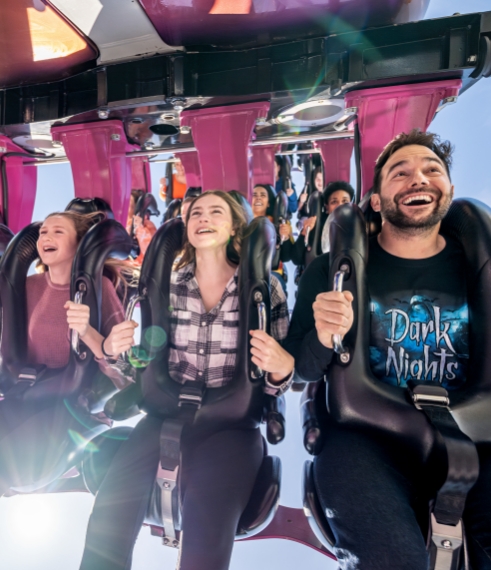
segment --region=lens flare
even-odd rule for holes
[[[85,438],[79,433],[75,430],[69,429],[68,434],[71,440],[76,444],[79,449],[84,448],[91,453],[99,451],[98,450],[97,446],[90,441]]]
[[[167,335],[164,329],[160,327],[156,326],[152,326],[147,328],[144,332],[143,337],[143,344],[147,346],[151,349],[158,350],[162,348],[166,344],[167,340]]]

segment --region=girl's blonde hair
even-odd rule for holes
[[[219,197],[226,202],[230,209],[232,218],[232,230],[235,235],[231,235],[226,250],[227,257],[230,262],[235,265],[239,264],[242,240],[247,224],[245,213],[239,203],[227,193],[219,190],[214,190],[205,192],[195,198],[189,208],[186,217],[186,227],[187,229],[190,215],[196,203],[202,198],[210,195]],[[188,240],[186,231],[185,243],[184,243],[182,256],[175,268],[179,269],[190,263],[194,263],[196,259],[195,247]]]

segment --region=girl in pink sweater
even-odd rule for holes
[[[40,259],[38,266],[42,273],[27,277],[26,293],[28,324],[28,365],[43,365],[49,368],[61,368],[67,365],[70,357],[70,329],[78,332],[81,340],[92,352],[102,371],[109,376],[117,388],[125,387],[129,380],[120,372],[110,367],[104,356],[114,358],[132,346],[134,329],[137,325],[132,321],[124,321],[124,312],[113,285],[108,278],[103,278],[102,289],[102,325],[100,333],[89,324],[90,310],[88,306],[75,304],[70,299],[70,285],[72,264],[81,239],[100,217],[96,214],[82,215],[69,211],[48,216],[41,227],[37,247]],[[40,475],[50,477],[54,466],[58,461],[72,430],[80,430],[77,418],[69,409],[74,406],[84,415],[85,399],[81,398],[67,406],[61,397],[56,403],[33,400],[27,401],[12,389],[0,403],[0,496],[10,488],[37,485]],[[42,377],[39,382],[42,388]]]
[[[38,266],[44,273],[27,277],[28,336],[28,348],[29,360],[34,364],[43,364],[50,368],[64,367],[68,362],[70,347],[69,329],[77,331],[85,345],[90,349],[105,371],[107,367],[103,364],[104,353],[115,358],[132,346],[134,329],[138,325],[132,321],[124,321],[124,312],[113,285],[108,278],[103,278],[102,303],[102,329],[100,333],[89,325],[90,312],[89,307],[83,304],[76,304],[70,300],[70,284],[72,263],[81,239],[99,217],[99,214],[80,215],[69,211],[48,216],[41,227],[37,247],[41,262]]]

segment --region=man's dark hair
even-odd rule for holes
[[[354,189],[348,182],[344,181],[333,181],[328,184],[325,188],[323,192],[323,200],[324,204],[327,204],[330,197],[333,193],[340,190],[344,191],[348,193],[351,201],[353,200],[355,193]]]
[[[373,193],[379,193],[381,185],[381,172],[384,166],[392,155],[400,149],[406,146],[413,145],[425,146],[441,159],[444,164],[449,178],[452,161],[453,145],[448,141],[442,141],[437,134],[424,132],[419,129],[414,129],[407,133],[401,133],[388,143],[377,159],[375,166],[373,185]]]

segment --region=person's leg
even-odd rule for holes
[[[314,461],[314,478],[320,501],[336,540],[335,552],[342,570],[427,570],[428,560],[424,539],[415,514],[416,494],[410,478],[404,476],[400,469],[402,461],[394,460],[395,451],[386,450],[371,437],[330,426],[322,452]]]
[[[479,455],[480,473],[478,480],[475,485],[468,494],[464,516],[464,523],[468,543],[470,559],[472,570],[491,570],[491,444],[482,444],[477,446]]]
[[[156,477],[160,455],[160,432],[162,420],[147,416],[138,423],[128,440],[124,441],[116,454],[96,496],[94,507],[88,525],[85,549],[80,570],[129,570],[135,541],[141,528]]]
[[[182,467],[183,495],[182,518],[182,537],[179,570],[228,570],[238,522],[250,498],[264,454],[263,440],[258,428],[254,430],[234,430],[218,432],[196,445],[191,444],[192,450],[183,451]]]

